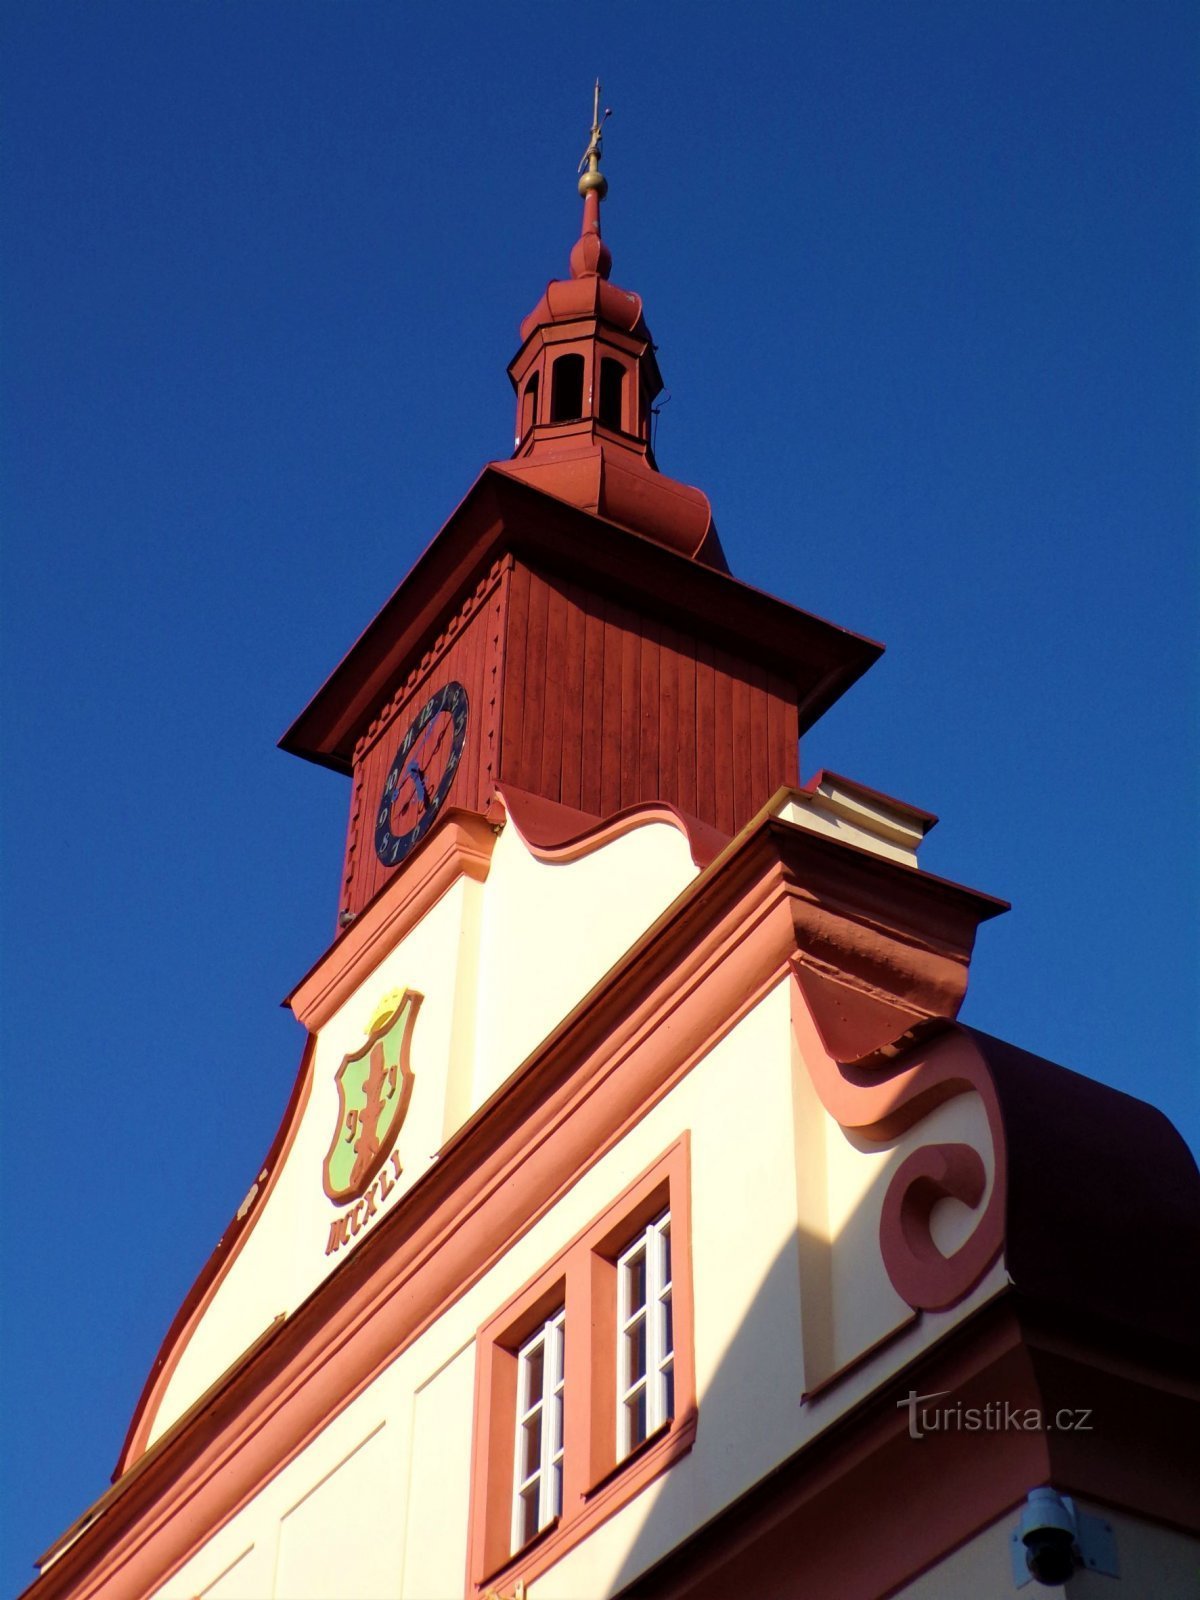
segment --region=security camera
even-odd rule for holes
[[[1024,1547],[1026,1568],[1036,1582],[1045,1586],[1060,1586],[1075,1573],[1080,1562],[1077,1540],[1078,1528],[1073,1504],[1048,1485],[1030,1490],[1018,1527],[1018,1535]]]
[[[1085,1510],[1047,1484],[1029,1491],[1018,1524],[1010,1530],[1009,1541],[1013,1586],[1019,1590],[1034,1582],[1048,1587],[1061,1585],[1081,1569],[1119,1578],[1117,1544],[1114,1526],[1105,1516]]]

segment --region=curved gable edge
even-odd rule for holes
[[[170,1324],[139,1396],[111,1479],[115,1484],[146,1452],[157,1411],[172,1376],[191,1337],[258,1220],[277,1181],[306,1108],[311,1087],[316,1035],[309,1033],[292,1090],[275,1135],[248,1194],[222,1234]],[[247,1357],[248,1350],[235,1360],[234,1366]]]

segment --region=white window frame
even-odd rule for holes
[[[565,1306],[552,1313],[521,1346],[517,1353],[517,1410],[514,1445],[513,1494],[511,1528],[511,1551],[515,1554],[561,1514],[564,1447],[565,1342]],[[528,1423],[533,1422],[540,1428],[538,1463],[534,1470],[522,1476],[522,1447]],[[533,1534],[523,1532],[526,1500],[536,1495],[538,1523]],[[537,1394],[530,1392],[534,1358],[542,1351],[542,1382]]]
[[[670,1212],[668,1208],[647,1225],[620,1254],[617,1261],[618,1291],[617,1342],[617,1456],[622,1460],[671,1420],[675,1353],[673,1334],[673,1286],[670,1263]],[[645,1325],[645,1373],[631,1371],[631,1338],[642,1321]],[[640,1257],[645,1261],[645,1300],[640,1306],[633,1305],[631,1293],[633,1273]],[[645,1388],[646,1424],[643,1439],[633,1438],[633,1410]]]

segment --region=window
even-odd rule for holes
[[[674,1359],[670,1239],[670,1212],[664,1212],[631,1243],[617,1261],[618,1283],[618,1457],[623,1459],[672,1418],[674,1410]]]
[[[539,373],[534,371],[523,390],[518,444],[537,422],[537,404],[539,388]]]
[[[689,1143],[686,1133],[566,1245],[549,1263],[478,1330],[476,1346],[476,1409],[472,1461],[470,1540],[471,1596],[478,1600],[490,1589],[511,1590],[519,1579],[529,1582],[690,1449],[697,1428],[691,1330]]]
[[[564,1428],[564,1374],[565,1308],[558,1309],[518,1351],[518,1386],[511,1551],[518,1551],[561,1514]]]
[[[560,357],[553,363],[551,387],[551,410],[550,419],[552,423],[576,420],[582,416],[583,401],[584,357],[579,354],[569,354]]]

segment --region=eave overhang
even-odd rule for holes
[[[489,466],[334,672],[279,741],[281,749],[341,772],[351,771],[355,742],[433,635],[449,607],[490,564],[507,553],[536,567],[587,583],[642,612],[696,629],[770,668],[795,687],[802,733],[859,678],[884,650],[881,644],[828,622],[511,477],[498,467]]]

